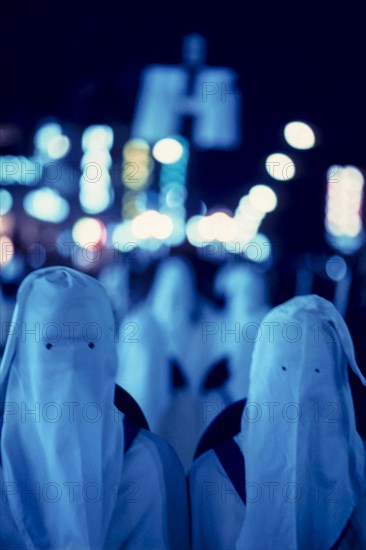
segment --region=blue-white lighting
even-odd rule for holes
[[[296,149],[305,150],[313,148],[315,144],[315,134],[312,128],[307,124],[303,122],[298,121],[294,121],[287,124],[284,129],[284,136],[288,144]]]
[[[13,204],[13,199],[11,193],[4,189],[0,189],[0,215],[4,215],[8,213],[11,209]]]
[[[253,207],[260,212],[267,213],[272,212],[276,208],[277,204],[277,199],[276,195],[273,190],[269,187],[265,185],[256,185],[252,187],[249,193],[249,200]]]
[[[62,135],[62,129],[59,123],[51,122],[53,123],[47,123],[42,125],[37,131],[34,137],[34,144],[37,149],[44,152],[47,152],[47,149],[52,139]]]
[[[327,175],[328,180],[326,201],[325,218],[326,237],[330,245],[334,248],[346,254],[350,254],[356,251],[363,245],[365,236],[364,234],[362,214],[364,179],[362,172],[357,168],[353,166],[342,166],[334,165],[329,168]]]
[[[24,209],[28,215],[29,215],[40,220],[55,223],[59,223],[65,220],[69,214],[69,204],[59,193],[49,188],[45,187],[41,189],[29,192],[25,197],[23,203]]]
[[[110,126],[104,125],[94,125],[85,129],[82,138],[82,146],[84,153],[81,161],[82,175],[80,179],[80,187],[79,198],[81,207],[84,212],[88,214],[97,214],[103,212],[113,204],[114,198],[114,192],[111,182],[111,177],[109,171],[112,165],[112,159],[109,151],[112,147],[114,138],[113,130]]]
[[[83,211],[89,214],[97,214],[102,212],[106,210],[113,202],[114,194],[113,189],[108,186],[103,185],[99,185],[96,183],[88,183],[81,186],[79,196],[80,203]]]
[[[180,160],[183,155],[184,151],[183,145],[178,140],[171,138],[166,138],[158,141],[154,146],[152,152],[153,155],[156,160],[164,164],[170,164],[175,163]]]
[[[262,233],[257,233],[256,235],[249,239],[242,251],[242,252],[247,259],[256,263],[266,263],[270,261],[272,252],[272,248],[271,243],[268,237]]]
[[[112,164],[112,159],[110,153],[106,148],[101,150],[89,150],[84,153],[81,160],[80,165],[81,169],[91,169],[95,164],[95,169],[100,172],[102,171],[102,167],[107,170],[111,168]]]
[[[113,229],[112,236],[112,240],[113,246],[117,249],[122,252],[129,252],[137,247],[136,237],[133,235],[131,227],[132,223],[130,221],[126,221],[119,224]]]
[[[273,178],[280,181],[286,181],[290,180],[294,178],[296,172],[295,165],[292,159],[288,156],[284,154],[280,153],[275,153],[268,156],[265,162],[266,169],[269,175]]]
[[[105,244],[106,240],[106,230],[105,226],[102,221],[94,218],[87,217],[83,217],[76,221],[73,227],[72,231],[72,235],[73,239],[78,246],[82,248],[92,245],[96,248]]]
[[[5,263],[1,264],[1,279],[7,282],[11,282],[22,278],[24,271],[24,260],[22,256],[16,253],[15,252],[11,259]]]
[[[192,217],[187,221],[186,226],[186,234],[188,242],[193,246],[198,247],[202,247],[206,240],[202,236],[200,230],[200,223],[204,216],[198,215]]]
[[[134,236],[138,239],[142,239],[155,238],[159,240],[164,240],[168,238],[173,231],[173,224],[171,218],[154,210],[147,210],[133,219],[131,229]]]
[[[347,272],[347,264],[343,257],[337,255],[333,255],[327,260],[325,268],[327,274],[330,279],[337,282],[341,281],[346,276]]]
[[[106,125],[92,125],[87,128],[84,132],[82,138],[82,147],[84,151],[92,151],[109,150],[112,148],[114,140],[114,135],[113,130],[110,126]]]
[[[50,158],[56,160],[60,159],[64,157],[68,154],[71,145],[68,137],[64,135],[56,135],[50,139],[47,145],[47,153]]]

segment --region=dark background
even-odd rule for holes
[[[366,122],[366,107],[364,22],[361,4],[323,4],[248,2],[233,4],[222,2],[205,5],[197,2],[168,4],[115,2],[88,2],[81,0],[55,0],[35,3],[12,2],[3,8],[1,27],[1,122],[17,123],[24,131],[16,149],[5,153],[30,154],[35,127],[42,117],[54,116],[82,127],[98,122],[121,126],[127,132],[132,119],[141,70],[150,63],[175,64],[181,62],[181,40],[189,32],[201,32],[208,40],[207,62],[212,65],[230,66],[237,70],[243,98],[243,145],[238,151],[229,153],[199,153],[190,169],[189,182],[191,215],[197,211],[201,199],[209,208],[219,204],[234,208],[240,198],[253,183],[270,181],[279,198],[278,210],[267,216],[261,228],[272,240],[278,265],[296,263],[298,254],[310,251],[321,253],[328,250],[323,234],[326,169],[332,164],[353,164],[361,168],[366,167],[364,130]],[[318,127],[319,146],[311,151],[296,151],[285,144],[282,131],[288,121],[301,119]],[[264,170],[264,157],[275,151],[290,152],[299,173],[295,181],[285,182],[272,181]]]
[[[292,297],[294,290],[294,273],[302,255],[308,252],[319,255],[332,253],[325,242],[323,232],[326,170],[332,164],[352,164],[366,169],[364,128],[366,124],[365,47],[365,23],[361,3],[328,4],[251,2],[201,4],[197,2],[164,4],[131,2],[87,2],[83,0],[56,0],[28,3],[16,1],[3,5],[1,21],[1,90],[0,123],[16,123],[23,130],[16,147],[2,149],[0,153],[31,154],[34,131],[40,118],[53,116],[81,128],[92,123],[109,123],[126,134],[132,119],[141,70],[150,63],[175,64],[180,63],[182,37],[191,32],[199,32],[208,39],[207,63],[211,65],[233,67],[239,73],[239,83],[243,96],[243,144],[239,150],[229,153],[198,153],[190,168],[189,181],[191,215],[195,213],[201,199],[209,208],[219,204],[233,208],[253,183],[269,182],[279,196],[278,209],[266,217],[261,229],[272,241],[276,268],[273,274],[274,303]],[[282,133],[284,125],[291,120],[304,120],[318,127],[318,147],[309,151],[297,151],[287,146]],[[264,169],[264,157],[275,151],[289,152],[298,170],[297,179],[287,182],[277,182],[269,178]],[[366,306],[363,289],[366,262],[361,251],[351,260],[355,277],[352,300],[358,308]],[[319,289],[329,298],[333,290],[319,279]],[[188,254],[195,255],[195,250],[190,246]]]
[[[270,181],[279,198],[278,210],[267,216],[261,229],[272,239],[275,260],[271,277],[273,304],[289,298],[294,294],[296,268],[304,253],[320,255],[333,253],[325,243],[323,233],[326,170],[332,164],[353,164],[365,170],[366,87],[365,82],[365,22],[361,5],[348,2],[311,5],[294,1],[290,6],[276,2],[213,3],[208,4],[171,2],[165,6],[154,3],[66,0],[44,2],[12,2],[2,8],[0,41],[1,47],[1,90],[0,123],[16,123],[23,130],[16,147],[2,149],[0,153],[31,154],[34,131],[40,119],[51,115],[81,128],[93,123],[108,123],[127,132],[132,119],[141,70],[150,63],[175,64],[180,63],[182,38],[189,32],[201,32],[208,40],[207,64],[229,66],[237,70],[243,98],[243,144],[239,150],[231,153],[198,153],[189,175],[192,214],[200,199],[210,207],[220,204],[234,208],[238,200],[253,183]],[[355,340],[358,359],[364,371],[366,362],[363,335],[366,324],[366,252],[362,250],[349,260],[354,274],[347,320]],[[285,143],[282,132],[284,125],[291,120],[304,120],[318,127],[318,147],[309,151],[291,150]],[[275,182],[265,174],[264,157],[275,151],[289,152],[299,170],[298,178],[289,182]],[[201,287],[207,290],[206,281],[214,274],[210,265],[197,261],[195,248],[188,247],[187,254],[194,257]],[[314,291],[331,298],[333,286],[320,275],[315,280]]]

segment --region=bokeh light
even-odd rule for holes
[[[173,224],[171,218],[154,210],[147,210],[133,219],[131,227],[132,233],[136,238],[141,239],[155,238],[161,240],[167,239],[173,230]]]
[[[39,127],[35,134],[34,139],[34,144],[37,149],[41,151],[46,152],[50,143],[54,138],[62,135],[62,129],[59,123],[54,122],[50,122],[44,124]]]
[[[290,180],[294,178],[296,172],[294,163],[292,159],[288,156],[284,154],[280,153],[275,153],[268,156],[265,162],[266,169],[269,175],[273,178],[280,181],[286,181]]]
[[[288,144],[293,147],[297,149],[305,150],[310,149],[314,146],[316,141],[314,132],[312,128],[307,124],[303,122],[298,121],[294,121],[287,124],[284,129],[284,136]]]
[[[256,185],[252,187],[249,193],[249,200],[253,207],[257,210],[261,212],[267,213],[271,212],[276,208],[277,204],[277,199],[276,195],[273,190],[269,187],[265,185]]]
[[[103,185],[98,185],[98,183],[92,182],[88,182],[81,185],[79,196],[80,203],[84,212],[88,214],[97,214],[104,211],[112,204],[114,196],[113,189],[111,186]]]
[[[327,274],[330,279],[337,282],[342,280],[346,276],[347,272],[347,264],[345,260],[341,256],[337,255],[333,255],[328,259],[326,263],[325,268]]]
[[[37,190],[28,192],[23,201],[23,207],[27,214],[37,219],[53,223],[59,223],[63,221],[68,217],[70,208],[68,202],[56,191],[47,187],[45,187]]]
[[[199,224],[204,217],[200,215],[191,217],[186,224],[186,234],[188,242],[193,246],[198,247],[202,247],[205,241],[202,237]]]
[[[114,140],[114,134],[113,130],[110,126],[106,125],[92,125],[85,129],[82,136],[82,147],[83,151],[91,150],[96,151],[105,149],[109,150],[112,148]]]
[[[169,164],[177,162],[183,156],[184,150],[183,146],[178,140],[171,138],[165,138],[160,140],[155,144],[153,148],[152,153],[155,159],[159,162],[165,164]]]
[[[72,231],[72,236],[76,244],[81,247],[99,248],[105,244],[107,235],[105,226],[101,220],[93,218],[87,217],[83,217],[78,220],[74,225]]]
[[[47,153],[50,158],[55,159],[60,159],[67,155],[70,149],[71,144],[69,138],[64,135],[57,135],[52,137],[49,141],[47,145]]]
[[[0,215],[4,215],[8,213],[11,209],[13,204],[13,199],[11,193],[5,189],[1,189],[0,192]]]
[[[216,240],[220,242],[229,242],[238,234],[238,226],[235,219],[224,212],[220,212],[218,211],[208,216],[202,217],[198,225],[198,228],[202,239],[209,241]]]
[[[335,248],[345,253],[351,253],[358,249],[363,243],[363,224],[361,216],[363,199],[363,192],[364,180],[362,172],[354,166],[343,166],[334,165],[329,168],[327,174],[327,190],[325,214],[325,225],[328,242]]]

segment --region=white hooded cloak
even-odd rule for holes
[[[1,369],[0,404],[2,414],[1,437],[2,475],[8,489],[8,502],[12,517],[27,548],[99,548],[103,546],[114,508],[113,487],[120,485],[123,465],[123,423],[113,418],[114,380],[116,365],[112,311],[104,289],[93,279],[68,268],[50,268],[34,272],[24,280],[18,292],[11,334],[8,339]]]
[[[366,382],[357,366],[351,337],[343,319],[331,303],[315,295],[295,298],[272,310],[263,320],[263,336],[255,345],[250,372],[248,399],[241,418],[241,430],[235,439],[244,456],[245,470],[246,502],[240,499],[215,450],[209,450],[196,460],[190,472],[193,544],[193,549],[282,550],[330,550],[336,543],[338,549],[363,548],[366,542],[366,529],[362,517],[366,509],[365,451],[362,441],[356,430],[354,410],[347,369],[347,363],[365,386]]]
[[[119,337],[119,366],[116,381],[132,394],[141,407],[152,430],[163,437],[171,444],[187,468],[190,464],[200,433],[201,402],[197,400],[196,389],[201,381],[201,327],[198,317],[201,304],[196,290],[193,271],[186,261],[178,257],[172,257],[163,261],[159,266],[145,302],[131,311],[123,321]],[[173,382],[173,363],[179,370],[187,386],[176,391]]]
[[[36,271],[26,278],[19,289],[11,334],[8,339],[1,368],[0,393],[1,425],[1,514],[3,531],[0,537],[1,547],[8,548],[83,550],[153,548],[164,549],[188,547],[187,508],[183,471],[175,455],[165,443],[143,430],[139,431],[132,445],[124,456],[124,418],[114,406],[115,378],[117,366],[115,327],[110,303],[102,286],[92,278],[68,268],[58,267]]]

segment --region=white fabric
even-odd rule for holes
[[[235,549],[237,540],[246,516],[246,508],[227,475],[214,451],[210,450],[199,457],[194,463],[189,473],[189,482],[191,514],[192,550],[228,550]],[[337,550],[364,550],[366,543],[366,460],[364,482],[348,528]],[[252,487],[248,485],[249,498],[256,499],[264,496],[265,490],[269,495],[269,484],[264,489],[260,496],[259,485]],[[366,442],[364,446],[366,451]]]
[[[347,370],[347,362],[365,385],[366,381],[356,365],[352,341],[343,319],[331,303],[315,295],[294,298],[273,310],[264,318],[268,331],[255,346],[250,373],[248,400],[242,419],[242,428],[238,440],[244,453],[246,468],[247,500],[246,517],[236,548],[242,550],[292,550],[329,549],[337,541],[360,499],[359,493],[364,481],[364,450],[355,426],[355,417]],[[253,498],[253,491],[248,491],[248,486],[262,492],[260,498]]]
[[[225,299],[225,307],[213,321],[218,326],[211,329],[215,334],[207,336],[207,341],[215,351],[216,358],[228,357],[231,376],[226,388],[231,402],[246,397],[248,388],[250,363],[254,345],[261,335],[260,323],[269,309],[267,302],[267,292],[264,278],[262,274],[256,271],[249,265],[238,263],[225,264],[218,272],[214,282],[214,292]],[[210,326],[207,331],[209,334]]]
[[[164,347],[167,359],[176,360],[187,382],[187,387],[171,393],[170,403],[156,431],[171,444],[180,458],[186,471],[190,467],[198,441],[207,425],[207,419],[212,420],[216,414],[222,410],[221,405],[228,404],[228,400],[218,391],[202,392],[202,384],[216,358],[211,352],[211,343],[203,341],[203,327],[207,320],[209,308],[197,291],[193,269],[187,261],[179,257],[171,257],[164,261],[157,270],[147,303],[164,334]]]
[[[169,329],[177,326],[177,324],[189,322],[196,309],[196,292],[194,275],[191,267],[186,261],[179,257],[170,257],[161,263],[157,270],[150,290],[148,299],[152,311],[157,319]]]
[[[191,353],[192,346],[187,346],[195,333],[195,325],[194,321],[200,308],[199,299],[196,288],[194,274],[190,264],[180,257],[170,257],[161,263],[155,275],[147,300],[147,306],[164,331],[166,344],[166,350],[169,357],[175,357],[182,362],[187,354]],[[186,363],[190,365],[189,358]]]
[[[189,473],[189,483],[191,510],[192,550],[231,550],[235,548],[235,544],[245,518],[245,505],[237,493],[221,464],[214,450],[209,450],[199,457],[194,463]]]
[[[189,525],[186,482],[181,463],[169,445],[159,437],[141,429],[124,457],[122,481],[116,492],[116,502],[111,523],[102,550],[116,549],[116,541],[119,541],[117,547],[126,550],[186,550],[190,549],[189,538]],[[0,501],[0,549],[30,550],[23,540],[10,512],[8,504],[4,496],[6,491],[0,467],[0,485],[3,495]]]
[[[166,348],[166,338],[162,329],[147,307],[143,305],[132,311],[123,321],[119,332],[118,353],[118,361],[119,365],[116,378],[116,382],[133,396],[143,410],[152,431],[157,432],[163,417],[167,410],[172,398],[170,380],[170,372]]]
[[[120,322],[126,314],[129,304],[129,292],[128,288],[129,284],[128,277],[129,275],[128,270],[125,264],[117,263],[116,264],[108,265],[101,270],[98,276],[98,279],[104,287],[110,299],[117,322]]]
[[[3,480],[14,490],[9,491],[8,502],[12,517],[28,549],[103,549],[115,505],[114,490],[120,486],[123,461],[123,423],[113,405],[115,376],[117,361],[113,330],[114,322],[110,304],[102,286],[92,278],[67,268],[56,267],[37,271],[28,276],[19,289],[13,321],[18,329],[8,339],[1,367],[0,392],[0,412],[5,415],[1,428],[1,455]],[[118,530],[112,548],[118,548],[125,527],[119,523],[114,528]],[[35,488],[39,498],[24,493]],[[25,409],[39,412],[27,415]],[[24,333],[36,329],[36,334]]]
[[[196,309],[194,279],[192,270],[182,258],[174,257],[166,260],[159,266],[151,288],[145,302],[133,309],[123,320],[120,331],[118,349],[119,365],[116,382],[124,387],[137,401],[143,410],[152,430],[159,432],[159,427],[173,397],[171,384],[169,359],[176,359],[183,365],[195,373],[197,369],[193,366],[195,345],[186,346],[197,333],[193,329],[192,318]]]
[[[202,345],[202,302],[196,291],[194,275],[191,267],[186,261],[178,257],[172,257],[162,262],[157,271],[146,301],[131,311],[122,322],[118,344],[119,365],[116,382],[124,387],[137,401],[145,414],[151,429],[164,438],[172,445],[186,468],[190,466],[196,445],[205,425],[202,420],[205,407],[214,408],[207,403],[208,395],[200,395],[200,387],[208,365],[205,355],[206,350]],[[170,361],[177,361],[188,384],[188,388],[175,390],[172,386],[172,374]]]
[[[125,456],[124,463],[123,482],[119,490],[118,501],[114,512],[115,516],[105,548],[109,548],[109,540],[114,541],[118,532],[119,522],[125,526],[124,535],[120,547],[124,550],[189,550],[189,526],[186,482],[182,466],[174,452],[168,444],[157,436],[144,430],[140,430],[133,444]]]

